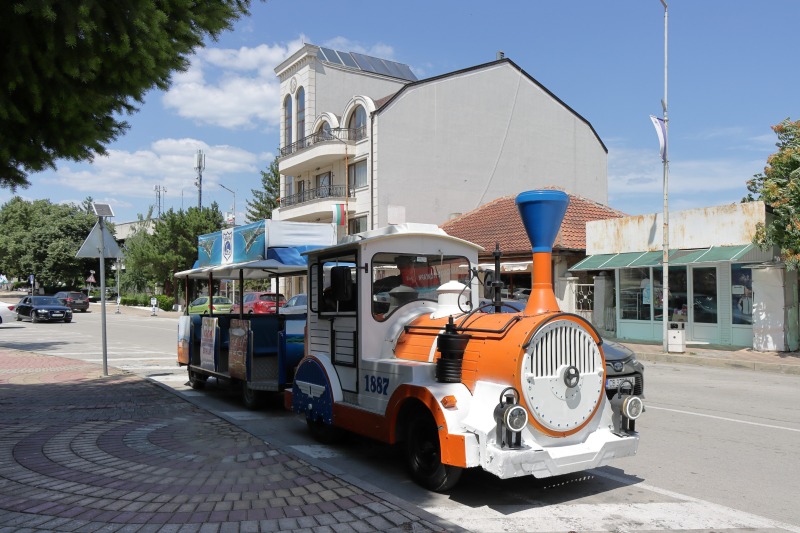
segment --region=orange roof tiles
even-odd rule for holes
[[[449,234],[480,245],[488,252],[493,252],[496,241],[504,255],[511,255],[519,253],[530,254],[531,245],[523,226],[515,201],[515,196],[505,196],[486,203],[476,209],[444,223],[440,227]],[[586,250],[586,223],[589,221],[623,217],[628,215],[622,212],[577,195],[569,194],[570,201],[553,248],[567,250]]]

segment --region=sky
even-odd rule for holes
[[[664,7],[659,0],[509,0],[502,2],[463,0],[408,0],[404,2],[296,0],[253,0],[251,15],[194,54],[189,70],[174,75],[168,91],[151,91],[137,113],[126,118],[131,128],[90,164],[59,160],[58,169],[29,175],[32,185],[15,193],[22,198],[81,203],[87,196],[112,205],[117,223],[132,221],[156,205],[156,186],[162,189],[162,210],[197,206],[195,155],[199,149],[207,153],[203,181],[203,206],[216,201],[223,212],[236,212],[237,223],[245,223],[246,202],[261,185],[261,174],[275,157],[279,142],[279,82],[273,69],[305,43],[368,54],[408,64],[420,80],[495,60],[498,50],[591,123],[608,149],[608,205],[631,215],[663,211],[663,171],[658,139],[649,115],[663,116],[665,66]],[[669,211],[739,202],[746,193],[746,181],[763,170],[768,156],[776,151],[777,138],[771,127],[786,118],[800,120],[800,73],[793,50],[800,13],[800,0],[668,0]],[[15,196],[9,189],[0,189],[0,205]]]

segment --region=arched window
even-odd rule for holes
[[[367,116],[366,111],[363,106],[358,106],[351,115],[348,124],[349,135],[351,140],[359,140],[364,138],[366,134],[366,128]]]
[[[292,114],[292,100],[290,95],[287,95],[284,102],[284,143],[286,147],[292,144],[292,123],[293,119]]]
[[[296,105],[297,121],[297,135],[299,140],[305,136],[305,100],[304,89],[301,87],[297,89],[296,95],[297,107]]]
[[[316,132],[320,140],[328,140],[332,139],[331,129],[330,125],[327,121],[323,121],[318,128]]]

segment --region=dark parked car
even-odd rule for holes
[[[614,341],[604,338],[602,344],[606,365],[606,393],[609,398],[613,397],[622,386],[624,393],[630,389],[629,393],[644,397],[643,393],[644,387],[644,367],[638,360],[634,352],[626,346]],[[523,310],[527,302],[503,299],[501,303],[501,313],[515,313]],[[481,312],[494,313],[495,309],[492,300],[482,299],[479,304]]]
[[[16,307],[16,319],[19,321],[26,319],[32,322],[49,321],[62,321],[66,323],[71,322],[73,314],[72,309],[66,305],[62,304],[60,300],[52,296],[26,296],[20,300]]]
[[[89,300],[86,295],[81,292],[73,291],[63,291],[55,294],[54,297],[60,300],[69,307],[74,310],[78,310],[85,313],[89,308]]]

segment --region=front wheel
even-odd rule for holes
[[[64,321],[62,322],[66,323],[70,323],[71,321],[71,319],[64,319]]]
[[[258,409],[262,404],[262,395],[261,391],[250,388],[246,381],[241,383],[242,401],[246,408],[252,410]]]
[[[201,390],[205,388],[206,382],[209,376],[202,375],[190,369],[188,370],[189,377],[189,383],[191,388],[197,390]]]
[[[37,323],[38,321],[38,319],[36,313],[32,313],[31,316],[31,322],[33,323]]]
[[[408,428],[406,443],[406,459],[412,478],[420,485],[432,491],[439,492],[446,491],[452,488],[460,480],[463,468],[442,464],[438,429],[433,418],[427,413],[417,415],[411,419]]]

